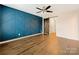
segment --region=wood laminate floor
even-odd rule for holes
[[[0,55],[65,55],[68,54],[66,55],[73,54],[79,54],[79,41],[74,40],[70,40],[63,38],[57,37],[56,39],[56,35],[57,34],[53,33],[49,35],[40,35],[27,38],[26,38],[19,40],[15,41],[3,44],[0,45]]]

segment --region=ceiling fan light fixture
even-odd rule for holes
[[[42,9],[38,7],[36,7],[36,9],[40,10],[42,10],[36,13],[44,12],[42,13],[47,12],[52,13],[54,11],[47,10],[52,6],[48,5],[50,6],[45,7],[47,8],[43,7]]]

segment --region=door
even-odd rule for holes
[[[47,19],[44,19],[44,34],[49,34],[49,18],[45,18]]]

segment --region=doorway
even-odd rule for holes
[[[56,23],[55,18],[50,18],[49,23],[49,33],[56,33]]]

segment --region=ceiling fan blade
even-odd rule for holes
[[[52,13],[54,11],[45,11],[48,12]]]
[[[35,8],[41,10],[43,10],[37,7]]]
[[[36,12],[39,13],[43,11],[41,11]]]
[[[49,9],[51,6],[49,6],[51,5],[47,6],[45,10]]]
[[[59,16],[53,16],[51,17],[47,17],[50,18],[55,18]]]

